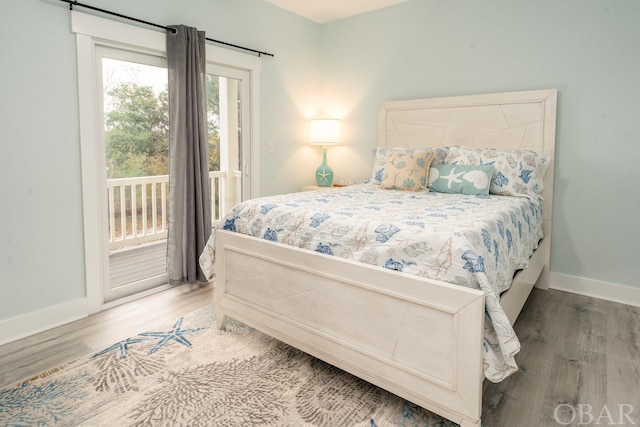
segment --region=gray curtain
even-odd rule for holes
[[[205,33],[194,28],[179,25],[172,27],[175,32],[167,31],[167,52],[169,76],[169,202],[167,256],[167,273],[170,284],[191,283],[207,280],[198,263],[198,259],[205,246],[211,232],[211,211],[208,168],[208,148],[205,73]]]

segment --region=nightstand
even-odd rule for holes
[[[334,188],[338,188],[348,186],[346,185],[333,185],[329,187],[322,187],[315,185],[310,185],[308,186],[304,186],[301,191],[310,191],[322,189]]]
[[[332,187],[322,187],[315,185],[310,185],[302,187],[302,191],[310,191],[322,189],[330,188]]]

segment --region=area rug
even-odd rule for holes
[[[456,425],[398,397],[261,333],[239,322],[230,320],[224,332],[214,328],[215,307],[211,305],[178,319],[174,322],[131,337],[93,354],[15,385],[0,389],[0,426],[175,426],[204,427],[227,426],[326,426],[331,427],[434,426],[443,427]]]

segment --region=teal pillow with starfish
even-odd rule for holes
[[[493,165],[437,165],[431,167],[429,173],[429,190],[434,192],[449,193],[472,195],[488,195],[493,171]]]

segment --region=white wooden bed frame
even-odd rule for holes
[[[229,316],[464,426],[480,426],[482,407],[484,294],[480,291],[343,259],[218,229],[215,238],[216,253],[214,298],[217,303],[216,327],[222,328]],[[514,322],[534,285],[547,289],[552,205],[556,108],[556,89],[386,102],[379,106],[378,129],[379,147],[411,147],[458,145],[504,149],[528,149],[550,154],[552,162],[545,176],[544,238],[526,269],[517,274],[510,289],[501,300],[509,319]]]

